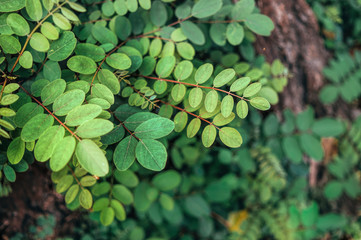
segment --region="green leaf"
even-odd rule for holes
[[[11,28],[14,33],[19,36],[25,36],[29,34],[30,33],[30,29],[29,25],[25,19],[20,15],[16,13],[12,13],[10,14],[9,14],[6,20],[7,23]]]
[[[164,137],[168,135],[173,131],[174,127],[174,123],[170,120],[166,118],[154,118],[141,123],[134,131],[134,133],[138,138],[143,139],[156,139]]]
[[[98,199],[94,202],[92,209],[95,212],[101,211],[103,209],[109,206],[110,203],[109,198],[103,197]],[[94,195],[94,192],[93,193]]]
[[[242,138],[242,137],[239,132],[235,129],[230,127],[224,127],[220,129],[219,134],[221,141],[227,146],[233,148],[237,148],[241,146],[243,141]]]
[[[84,102],[85,97],[85,93],[81,90],[75,89],[76,90],[71,90],[64,93],[57,98],[54,102],[53,107],[53,111],[56,115],[60,116],[64,116],[68,114],[71,110],[80,105]]]
[[[31,119],[35,116],[44,112],[43,108],[39,105],[35,103],[31,102],[25,104],[19,108],[14,118],[14,122],[16,125],[17,126],[21,128]]]
[[[82,124],[87,121],[91,120],[98,116],[101,112],[102,110],[100,106],[93,104],[87,104],[79,106],[78,106],[71,110],[66,117],[65,121],[66,125],[71,126],[78,126]]]
[[[174,85],[171,91],[171,95],[174,101],[179,102],[185,97],[186,91],[186,87],[182,84],[178,84]]]
[[[197,18],[205,18],[211,16],[215,14],[221,9],[223,4],[222,0],[201,0],[197,2],[196,3],[192,9],[192,15]]]
[[[4,105],[3,106],[12,104],[16,102],[19,98],[19,96],[15,94],[10,94],[3,96],[3,97],[0,102],[0,105]]]
[[[177,43],[176,46],[177,51],[182,58],[189,60],[193,60],[195,53],[195,51],[192,45],[186,42],[180,42],[182,43]]]
[[[245,97],[251,97],[255,95],[261,90],[262,86],[262,84],[258,82],[256,83],[254,83],[250,85],[244,90],[243,95]]]
[[[247,16],[245,20],[246,20],[245,23],[248,28],[252,31],[262,36],[270,36],[274,28],[274,25],[271,19],[268,17],[264,15],[260,14],[252,14],[248,16]]]
[[[214,143],[217,133],[216,129],[213,125],[209,125],[205,127],[202,133],[202,142],[204,146],[208,148]]]
[[[77,128],[76,133],[79,137],[84,138],[94,138],[105,135],[106,134],[110,132],[114,127],[112,122],[108,120],[102,119],[93,119],[84,122]]]
[[[20,65],[24,68],[26,69],[30,69],[32,67],[33,63],[33,58],[32,54],[28,51],[24,51],[24,52],[21,56],[19,60]]]
[[[314,136],[307,134],[302,134],[300,137],[300,141],[301,147],[305,153],[315,160],[317,161],[321,161],[323,159],[324,155],[324,153],[320,140],[316,139]]]
[[[161,191],[169,191],[174,189],[180,185],[181,181],[181,176],[177,171],[173,170],[170,170],[163,172],[156,175],[152,180],[152,184],[156,187]]]
[[[230,123],[234,120],[235,116],[235,115],[233,112],[226,118],[220,113],[215,116],[213,120],[213,124],[217,126],[224,126]]]
[[[211,210],[207,202],[199,195],[193,195],[186,198],[185,201],[184,207],[186,212],[192,216],[199,218],[203,216],[209,216],[211,212]]]
[[[314,122],[312,126],[312,132],[316,134],[321,137],[335,137],[340,135],[344,133],[345,131],[345,127],[344,123],[338,120],[330,118],[324,118]]]
[[[273,105],[277,104],[279,102],[279,98],[277,93],[273,88],[266,86],[265,88],[264,85],[258,94],[258,96],[263,97]]]
[[[0,116],[9,117],[15,116],[16,114],[17,113],[13,110],[9,108],[0,108]]]
[[[216,76],[213,82],[214,87],[218,88],[221,87],[229,82],[234,78],[236,73],[235,73],[234,69],[230,69],[230,68],[222,71]]]
[[[117,146],[114,152],[113,159],[114,163],[118,170],[123,171],[128,169],[133,163],[135,159],[135,153],[136,147],[138,142],[135,137],[131,136],[127,136],[129,137],[124,138]]]
[[[80,164],[85,170],[94,175],[101,177],[105,176],[109,171],[109,166],[108,161],[105,156],[101,149],[91,140],[87,139],[84,139],[78,143],[75,151],[76,155],[77,158]]]
[[[105,55],[104,49],[98,46],[88,43],[79,43],[81,44],[76,44],[75,50],[74,50],[77,55],[81,55],[86,56],[93,59],[96,62],[102,61],[104,59]],[[103,68],[102,70],[104,70]]]
[[[69,161],[73,155],[75,149],[76,143],[76,139],[72,136],[68,136],[64,138],[54,147],[53,153],[50,160],[50,166],[51,170],[55,172],[59,171],[64,168]]]
[[[102,44],[105,44],[110,43],[114,46],[116,46],[118,44],[118,40],[116,34],[107,28],[103,26],[99,25],[94,25],[91,32],[93,37],[99,42]]]
[[[37,140],[48,128],[52,126],[54,122],[54,118],[52,116],[45,114],[38,114],[27,122],[24,126],[21,132],[21,139],[25,142],[31,142]]]
[[[159,77],[160,78],[165,78],[171,75],[171,73],[172,73],[176,63],[176,58],[173,56],[168,56],[161,58],[158,62],[156,66],[156,73]]]
[[[198,118],[194,118],[189,124],[187,128],[187,137],[190,138],[194,137],[198,132],[200,128],[201,124],[201,120]]]
[[[93,203],[93,199],[91,194],[90,191],[84,188],[85,189],[82,189],[79,195],[79,202],[82,207],[86,209],[90,209],[91,208]]]
[[[65,175],[61,177],[57,183],[56,190],[58,193],[62,193],[64,192],[73,184],[74,180],[73,176],[69,175]],[[65,172],[64,174],[66,174]]]
[[[322,215],[317,221],[316,226],[316,227],[322,231],[327,232],[325,231],[340,229],[346,227],[348,222],[347,218],[341,215],[333,213],[330,213]]]
[[[77,23],[77,22],[79,23],[80,21],[78,17],[74,12],[69,9],[65,7],[62,7],[61,9],[61,13],[68,19],[73,22]]]
[[[115,19],[115,32],[119,39],[123,41],[127,39],[130,36],[132,28],[131,21],[130,23],[129,19],[123,16],[117,16]]]
[[[228,41],[230,44],[235,46],[241,44],[244,38],[244,30],[242,26],[240,24],[236,23],[231,23],[229,24],[228,24],[226,32],[226,37]]]
[[[190,77],[193,71],[193,66],[192,62],[191,62],[187,60],[184,60],[177,64],[177,65],[174,71],[174,76],[178,81],[182,81],[188,79],[186,78]]]
[[[179,132],[184,131],[182,130],[186,127],[188,120],[188,114],[184,112],[180,111],[182,112],[179,112],[175,115],[174,120],[175,127],[174,130],[175,132]]]
[[[297,115],[296,122],[298,129],[302,131],[306,131],[306,130],[310,129],[314,121],[314,116],[315,114],[313,108],[309,107],[308,106],[306,110],[302,112]]]
[[[159,56],[159,53],[160,55],[162,49],[163,43],[161,39],[155,38],[157,39],[153,39],[150,45],[149,50],[149,54],[151,57],[155,57]]]
[[[110,66],[114,68],[119,70],[123,70],[127,69],[131,67],[131,60],[126,54],[122,53],[113,53],[107,58],[106,59],[106,63]]]
[[[208,92],[205,98],[204,105],[207,112],[211,113],[216,109],[218,102],[218,95],[217,91],[213,90],[212,90]]]
[[[226,118],[230,116],[233,110],[234,104],[234,100],[232,96],[231,95],[227,95],[227,96],[223,98],[221,105],[221,111],[222,115]]]
[[[67,2],[72,9],[79,12],[86,12],[86,8],[85,8],[79,4],[74,2]]]
[[[210,31],[209,33],[212,40],[216,45],[220,46],[224,46],[226,43],[226,24],[222,23],[214,23],[216,24],[211,24]]]
[[[0,7],[0,12],[4,13],[5,12],[10,12],[17,11],[21,9],[26,6],[25,5],[26,1],[24,0],[9,0],[5,1],[2,1]]]
[[[15,130],[15,128],[12,124],[7,121],[3,119],[0,119],[0,126],[1,126],[11,131]]]
[[[8,93],[8,94],[13,92],[19,89],[20,88],[19,84],[15,83],[10,83],[6,85],[3,91],[4,93]]]
[[[235,82],[233,82],[230,88],[231,93],[232,92],[235,92],[240,91],[244,89],[248,86],[251,81],[252,80],[248,77],[238,78]]]
[[[190,91],[188,101],[189,99],[189,103],[193,108],[197,108],[201,103],[203,98],[203,92],[201,88],[194,88]]]
[[[25,7],[29,17],[34,21],[38,21],[42,18],[43,14],[42,7],[40,0],[26,0],[26,5]]]
[[[205,82],[212,76],[213,72],[213,65],[209,63],[204,63],[206,64],[201,65],[197,70],[195,74],[195,81],[199,84],[201,84]]]
[[[102,84],[94,84],[92,88],[92,96],[95,97],[100,98],[105,100],[111,104],[114,104],[114,96],[111,90],[106,86]]]
[[[138,0],[139,4],[143,9],[148,10],[151,8],[151,0]]]
[[[15,182],[16,178],[16,174],[13,168],[8,165],[5,165],[3,168],[3,172],[6,178],[9,182]]]
[[[131,188],[135,187],[139,184],[139,180],[137,176],[134,172],[130,170],[125,170],[127,171],[115,171],[114,174],[115,177],[118,182],[128,187],[132,187]]]
[[[328,104],[334,103],[338,97],[339,95],[340,90],[337,86],[331,85],[325,85],[321,90],[320,95],[320,99],[323,103]]]
[[[68,19],[61,14],[59,13],[54,13],[52,16],[53,21],[57,27],[58,26],[61,29],[66,31],[71,29],[71,24]]]
[[[327,199],[332,201],[338,199],[342,194],[343,190],[343,186],[341,182],[335,181],[332,181],[328,182],[324,189],[324,194]]]
[[[62,61],[66,59],[72,54],[74,49],[75,49],[77,43],[77,39],[75,37],[74,33],[69,31],[64,31],[61,35],[59,39],[52,42],[50,46],[50,48],[48,52],[48,58],[53,61]],[[95,51],[94,50],[93,55],[97,55],[99,53]]]
[[[157,26],[163,26],[166,22],[168,18],[168,15],[167,10],[164,4],[160,1],[153,1],[152,6],[150,10],[150,19],[153,24]]]
[[[270,109],[270,104],[265,98],[259,97],[255,97],[250,100],[250,104],[254,107],[262,111],[266,111],[266,110]]]
[[[160,196],[159,200],[160,204],[165,210],[169,211],[173,210],[174,206],[174,202],[173,198],[172,198],[167,194],[162,193]]]
[[[248,105],[246,101],[242,100],[238,102],[236,107],[237,113],[238,116],[242,119],[246,118],[248,114]]]
[[[84,187],[89,187],[95,185],[97,181],[97,179],[92,176],[87,175],[87,176],[82,177],[80,180],[80,184]]]
[[[163,144],[158,141],[151,139],[143,139],[137,144],[136,151],[136,156],[139,163],[145,168],[155,171],[159,171],[163,169],[164,169],[167,159],[167,153],[166,149]]]
[[[63,127],[59,126],[53,126],[44,131],[44,132],[40,137],[35,146],[34,151],[34,155],[35,159],[41,162],[44,162],[48,160],[52,155],[56,145],[63,139],[65,133],[65,129]]]
[[[126,108],[125,107],[124,111],[127,111],[128,115],[130,112],[130,116],[128,117],[123,117],[123,122],[128,129],[132,131],[133,131],[142,123],[154,118],[159,118],[160,116],[156,114],[148,112],[137,112],[134,107],[130,110]],[[121,113],[126,114],[121,111],[117,110],[116,113]],[[133,110],[134,112],[130,111]]]
[[[133,203],[134,199],[132,192],[129,189],[122,185],[117,184],[113,186],[113,190],[112,192],[114,197],[122,203],[126,205],[129,205]]]
[[[185,21],[180,24],[181,26],[182,31],[187,38],[193,43],[197,45],[204,45],[205,43],[205,37],[202,31],[197,25],[190,21]]]
[[[301,216],[301,221],[304,226],[309,227],[315,224],[319,216],[319,208],[316,202],[313,202],[312,205],[302,211]]]
[[[301,163],[302,159],[302,152],[299,144],[296,137],[292,136],[288,136],[283,139],[282,144],[283,150],[288,158],[294,163]]]
[[[59,32],[55,26],[49,22],[44,22],[41,26],[41,32],[44,36],[50,40],[57,40],[59,37]]]
[[[66,84],[65,80],[61,79],[58,79],[51,82],[44,87],[41,92],[41,99],[43,103],[44,107],[45,106],[52,104],[58,96],[60,96],[64,92],[66,88]]]
[[[19,40],[12,36],[6,35],[0,35],[0,46],[5,53],[11,54],[15,54],[20,52],[21,50],[21,45],[19,41]]]
[[[30,46],[35,50],[39,52],[46,52],[49,50],[50,46],[48,39],[45,36],[38,32],[35,32],[32,36],[30,40]]]
[[[112,201],[111,199],[111,207],[113,208],[115,215],[116,218],[120,221],[124,221],[126,217],[126,213],[124,208],[123,205],[120,204],[119,201],[113,199]]]
[[[239,0],[232,9],[231,16],[232,14],[232,19],[237,20],[243,20],[251,14],[255,8],[255,1],[253,0]]]
[[[71,186],[67,192],[65,196],[65,202],[68,204],[74,201],[79,192],[79,190],[80,188],[78,184],[75,184]]]
[[[7,156],[10,163],[14,165],[20,162],[22,159],[24,155],[25,151],[25,143],[20,139],[22,138],[18,137],[13,140],[12,140],[7,149]]]
[[[108,226],[114,221],[115,213],[113,209],[114,208],[109,207],[105,207],[107,208],[102,209],[100,216],[100,221],[104,226]]]
[[[67,61],[67,65],[70,70],[83,74],[91,74],[95,72],[97,68],[97,64],[91,58],[84,56],[73,56]]]

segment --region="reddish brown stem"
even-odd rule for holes
[[[36,102],[46,110],[58,123],[62,126],[72,135],[79,141],[81,141],[81,139],[72,131],[61,121],[47,108],[37,99],[32,95],[23,87],[20,84],[20,88],[29,96]]]
[[[144,36],[141,38],[145,38],[160,39],[165,41],[169,41],[174,43],[174,41],[172,39],[164,38],[156,36]]]
[[[246,21],[244,20],[223,20],[207,21],[197,20],[193,22],[200,23],[207,23],[211,24],[220,23],[232,23],[236,22],[237,23]]]
[[[189,112],[186,110],[177,106],[171,104],[162,100],[158,100],[164,104],[168,105],[174,108],[184,112],[197,118],[209,124],[214,126],[216,129],[220,130],[220,128],[219,127],[215,125],[211,122],[201,117],[200,116],[193,113]]]
[[[119,122],[130,135],[134,137],[139,141],[141,140],[137,137],[136,137],[134,133],[130,131],[120,119],[116,117],[116,116],[113,111],[108,110],[114,117],[118,122],[119,120]]]
[[[232,93],[225,90],[219,89],[219,88],[203,86],[195,84],[173,80],[160,78],[148,76],[140,75],[138,76],[141,77],[156,80],[169,82],[173,83],[180,84],[197,87],[201,88],[210,89],[226,93],[227,94],[243,100],[248,101],[250,100]]]
[[[138,90],[133,86],[131,84],[127,83],[128,85],[129,86],[140,95],[150,103],[154,105],[155,107],[160,108],[158,105],[153,102]]]
[[[82,185],[79,180],[75,174],[73,170],[70,166],[71,165],[67,164],[68,168],[69,168],[72,175],[76,181],[77,183],[81,188],[82,189],[84,189]]]

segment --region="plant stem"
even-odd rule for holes
[[[243,100],[248,101],[250,100],[243,97],[239,96],[228,91],[213,87],[209,87],[195,84],[173,80],[160,78],[148,76],[140,75],[137,76],[141,77],[156,80],[169,82],[173,83],[186,85],[196,87],[208,89],[210,89],[226,93],[227,94]]]

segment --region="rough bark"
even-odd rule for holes
[[[329,55],[324,46],[323,41],[319,34],[319,29],[317,21],[312,10],[305,0],[276,0],[259,0],[258,3],[262,13],[270,17],[275,22],[275,29],[270,38],[258,37],[256,44],[256,48],[258,52],[265,55],[268,61],[276,59],[281,59],[288,67],[292,76],[287,87],[282,94],[280,103],[278,109],[290,108],[296,112],[303,110],[306,102],[319,107],[318,93],[324,83],[322,74],[322,70],[327,62]]]
[[[34,163],[26,173],[17,174],[17,181],[11,185],[13,191],[8,197],[0,198],[0,239],[8,239],[16,233],[20,232],[24,234],[28,233],[29,226],[34,225],[36,226],[36,220],[39,216],[51,214],[56,217],[56,224],[61,227],[55,229],[54,235],[47,239],[52,239],[69,231],[72,229],[75,219],[73,218],[78,218],[79,212],[72,212],[65,207],[63,196],[55,192],[53,188],[53,184],[50,177],[50,171],[42,164]],[[31,239],[31,237],[26,235],[27,239]]]

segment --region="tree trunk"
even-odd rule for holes
[[[276,0],[258,0],[258,5],[262,13],[270,17],[275,24],[275,29],[270,37],[262,37],[258,36],[255,46],[258,53],[265,55],[268,62],[278,58],[288,67],[292,77],[289,79],[289,83],[281,95],[281,101],[276,107],[276,111],[280,111],[286,108],[290,108],[296,113],[302,111],[307,104],[313,106],[318,116],[328,115],[341,117],[347,119],[354,119],[360,112],[357,106],[347,104],[341,100],[331,106],[326,106],[321,103],[318,97],[321,89],[327,81],[323,77],[322,70],[326,65],[331,55],[325,48],[317,20],[311,8],[305,0]]]
[[[275,22],[275,29],[270,37],[258,37],[255,47],[258,53],[265,55],[268,62],[278,58],[288,67],[292,76],[286,88],[282,94],[280,104],[276,107],[279,109],[291,108],[293,111],[298,112],[304,109],[305,104],[309,103],[318,108],[322,108],[319,103],[318,96],[318,92],[324,84],[324,80],[322,74],[322,70],[327,62],[329,55],[324,46],[323,40],[320,36],[317,20],[312,10],[305,0],[295,0],[291,1],[287,0],[259,0],[258,3],[262,13],[270,17]]]

